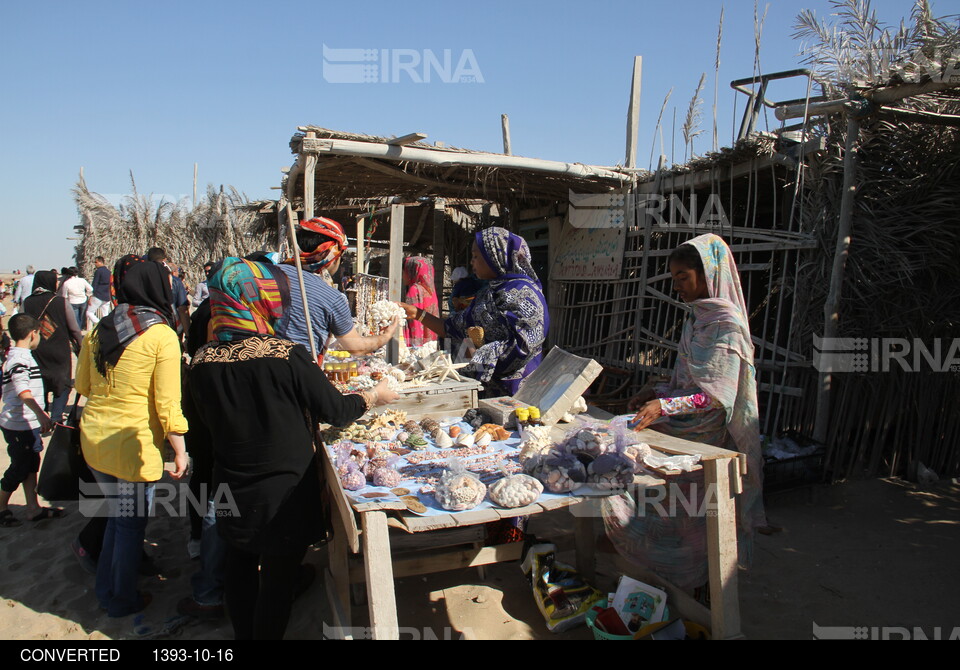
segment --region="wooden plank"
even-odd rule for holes
[[[485,536],[485,528],[481,525],[475,525],[437,530],[427,533],[410,533],[405,527],[403,533],[398,532],[391,534],[391,548],[394,554],[405,551],[441,548],[469,544],[483,540]]]
[[[522,557],[523,543],[513,543],[486,547],[468,548],[454,551],[426,552],[418,556],[412,556],[395,559],[392,564],[392,573],[398,579],[412,576],[478,567],[491,564],[518,560]],[[350,578],[354,582],[362,580],[365,575],[359,567],[353,568]]]
[[[346,545],[352,553],[357,553],[359,549],[359,531],[350,501],[346,496],[340,484],[340,478],[336,471],[322,442],[318,440],[319,447],[318,451],[325,482],[328,487],[336,509],[336,514],[333,519],[336,526],[335,532],[345,539]]]
[[[418,516],[411,514],[401,515],[401,519],[411,533],[416,533],[427,532],[433,530],[451,528],[457,527],[452,514],[448,514],[425,516]]]
[[[702,462],[718,459],[726,459],[737,458],[737,452],[691,441],[663,434],[648,428],[638,432],[638,437],[655,449],[671,454],[680,455],[700,455]]]
[[[367,589],[371,630],[373,639],[398,639],[399,635],[389,533],[386,521],[386,515],[382,512],[368,512],[361,515],[364,558],[364,573]]]
[[[402,146],[425,140],[428,136],[426,133],[416,132],[388,140],[387,144],[394,146]]]
[[[373,511],[406,511],[406,507],[402,502],[396,501],[379,501],[373,498],[368,502],[358,502],[351,499],[352,506],[355,512],[362,513]]]
[[[483,509],[481,510],[475,510],[460,512],[453,515],[453,519],[458,526],[467,526],[487,523],[497,521],[501,518],[496,509]]]
[[[542,499],[537,502],[545,512],[566,507],[579,503],[580,499],[568,494],[567,496],[558,498]]]
[[[731,471],[736,469],[736,460],[718,460],[705,462],[705,482],[709,491],[713,488],[714,509],[707,505],[707,539],[712,630],[713,639],[724,639],[741,636],[740,623],[738,577],[738,554],[736,530],[736,505],[730,486]]]

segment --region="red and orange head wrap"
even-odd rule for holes
[[[338,259],[347,247],[347,237],[341,225],[330,218],[318,217],[308,220],[299,223],[300,231],[321,236],[321,243],[312,249],[301,249],[300,256],[301,263],[306,270],[316,273],[327,267]]]

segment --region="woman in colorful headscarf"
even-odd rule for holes
[[[484,384],[486,396],[515,395],[522,381],[541,363],[543,346],[549,328],[549,315],[541,284],[531,264],[529,249],[524,239],[502,228],[493,227],[477,232],[472,250],[471,266],[476,277],[489,282],[477,295],[467,308],[444,321],[412,305],[401,303],[408,319],[416,319],[439,335],[472,340],[476,349],[465,371]]]
[[[404,302],[435,316],[439,316],[439,305],[434,284],[434,269],[432,265],[425,257],[408,257],[404,263],[404,283],[408,286]],[[437,339],[437,334],[424,328],[421,322],[414,320],[408,321],[404,329],[404,338],[408,346],[421,346]]]
[[[164,472],[162,449],[166,440],[174,450],[174,478],[178,479],[186,473],[187,461],[183,435],[189,427],[181,412],[180,345],[173,324],[169,271],[155,262],[122,262],[117,265],[114,279],[119,305],[85,337],[77,365],[76,386],[78,393],[87,397],[81,424],[81,442],[84,458],[107,497],[113,496],[97,565],[96,596],[110,617],[118,617],[136,613],[149,604],[149,595],[137,591],[144,535],[155,485]]]
[[[738,271],[730,249],[718,235],[706,234],[695,238],[674,250],[668,262],[676,292],[690,307],[690,313],[683,326],[676,365],[669,383],[645,390],[630,400],[630,408],[635,411],[636,430],[647,428],[693,441],[746,453],[748,475],[745,488],[738,501],[738,523],[744,557],[750,554],[749,540],[753,530],[768,532],[762,497],[762,462],[753,347]],[[612,499],[604,504],[606,532],[620,552],[630,556],[651,548],[643,535],[651,535],[649,524],[659,522],[634,513],[632,500]],[[689,547],[691,560],[679,560],[675,554],[663,562],[689,566],[688,582],[706,581],[705,546]],[[695,526],[705,534],[703,519],[664,520],[677,526],[673,530],[699,536],[691,530]],[[656,534],[668,535],[661,527]],[[678,530],[683,523],[690,527]]]
[[[303,346],[275,336],[275,324],[289,303],[290,286],[280,267],[230,257],[209,280],[212,328],[217,341],[201,347],[192,360],[188,386],[201,422],[211,430],[214,456],[214,491],[224,487],[231,495],[218,498],[217,527],[227,546],[224,595],[237,639],[281,639],[286,628],[295,587],[301,574],[300,565],[308,546],[324,537],[320,480],[315,466],[313,436],[317,422],[347,426],[373,406],[389,403],[398,396],[383,383],[361,394],[341,395],[330,383]]]

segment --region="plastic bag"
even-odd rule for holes
[[[452,511],[461,511],[474,508],[482,502],[486,496],[486,486],[472,473],[468,471],[462,461],[453,457],[449,462],[448,468],[441,476],[434,493],[435,498],[442,508]]]
[[[527,553],[521,566],[523,571],[531,585],[534,598],[538,608],[543,616],[547,627],[552,632],[563,632],[584,623],[587,613],[595,603],[602,599],[603,595],[584,581],[572,567],[556,561],[556,547],[552,544],[539,544],[531,547]]]

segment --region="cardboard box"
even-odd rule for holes
[[[486,399],[481,401],[480,408],[487,412],[496,421],[501,417],[505,419],[501,424],[510,427],[506,421],[515,421],[514,411],[517,407],[534,406],[540,408],[541,418],[544,425],[555,425],[599,375],[603,367],[594,360],[573,355],[555,346],[533,373],[525,379],[517,393],[511,398]]]

